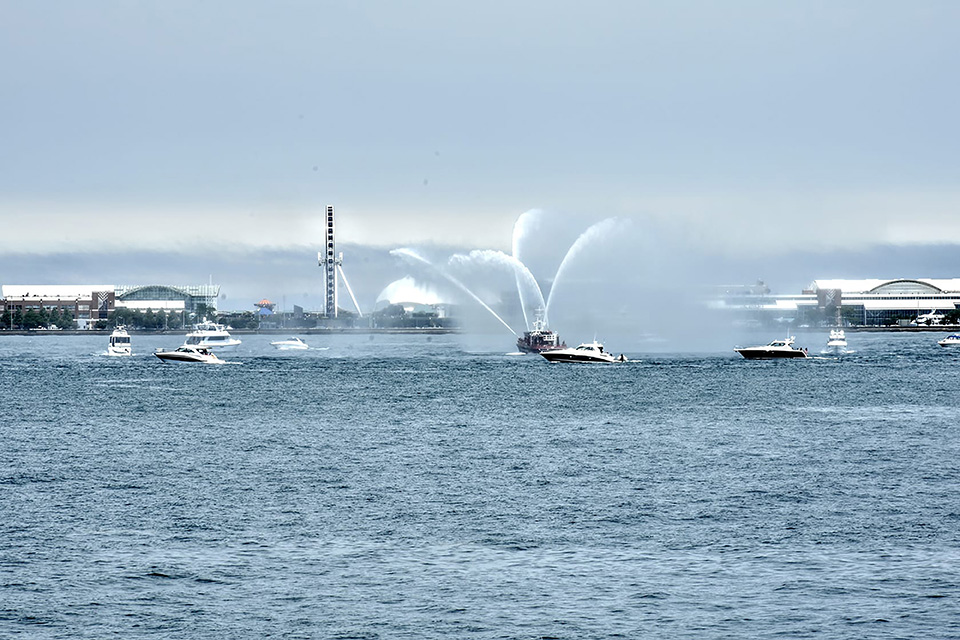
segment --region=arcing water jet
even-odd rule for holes
[[[515,223],[512,238],[512,256],[522,268],[525,274],[517,270],[516,279],[521,306],[527,331],[532,328],[528,313],[529,306],[522,282],[526,281],[528,292],[536,291],[535,302],[539,305],[535,308],[542,310],[545,306],[542,291],[529,269],[523,263],[521,257],[521,244],[531,230],[539,224],[543,214],[542,210],[532,209],[521,214]],[[530,279],[534,286],[530,288]]]
[[[558,268],[548,295],[544,315],[544,323],[548,325],[550,305],[561,279],[569,265],[586,246],[598,239],[612,232],[624,222],[617,218],[607,218],[591,226],[581,234],[568,250]]]
[[[481,299],[462,283],[458,280],[413,250],[408,248],[398,248],[390,251],[389,254],[413,259],[427,265],[470,296],[484,308],[488,311],[516,337],[517,334],[500,316]]]
[[[529,269],[517,258],[495,250],[473,250],[468,255],[456,254],[449,259],[449,264],[490,264],[498,266],[504,266],[513,270],[517,282],[518,290],[527,330],[531,329],[527,313],[527,298],[532,297],[537,307],[542,309],[545,305],[543,295],[538,283]]]

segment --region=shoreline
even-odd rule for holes
[[[236,335],[316,335],[349,334],[357,335],[378,334],[440,335],[461,333],[460,329],[446,328],[348,328],[299,328],[265,329],[254,330],[250,329],[229,329],[230,333]],[[64,329],[60,330],[33,329],[35,330],[0,330],[0,336],[44,336],[48,335],[71,336],[90,336],[103,335],[108,336],[112,333],[113,329],[91,330]],[[193,329],[158,330],[128,329],[129,335],[185,335]]]
[[[362,335],[444,335],[464,333],[460,328],[336,328],[320,328],[244,329],[230,329],[230,334],[241,335],[327,335],[339,334]],[[960,332],[960,325],[937,325],[939,326],[887,327],[825,327],[794,329],[787,333],[800,335],[821,333],[839,328],[850,333],[883,333]],[[45,336],[49,335],[70,336],[109,336],[113,329],[93,330],[48,330],[44,329],[24,330],[0,330],[0,336]],[[185,329],[163,330],[127,330],[132,335],[186,335],[190,330]]]

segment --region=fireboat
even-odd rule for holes
[[[524,332],[523,336],[518,338],[517,343],[517,347],[520,352],[539,354],[545,351],[549,351],[566,348],[566,344],[560,340],[560,336],[556,333],[546,327],[542,316],[539,312],[533,323],[533,330]]]

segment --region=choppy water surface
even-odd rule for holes
[[[135,358],[104,358],[106,337],[0,337],[3,436],[0,455],[0,635],[45,638],[157,637],[168,638],[577,638],[960,637],[960,479],[957,417],[960,352],[938,348],[935,335],[849,335],[851,355],[840,360],[746,362],[734,354],[658,355],[617,366],[551,365],[536,356],[505,356],[510,340],[477,348],[456,337],[310,337],[310,352],[273,352],[266,336],[247,336],[229,366],[165,365],[148,353],[176,339],[134,336]]]

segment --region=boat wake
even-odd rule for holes
[[[835,358],[856,353],[856,350],[842,350],[824,349],[819,353],[823,356],[832,356]]]

